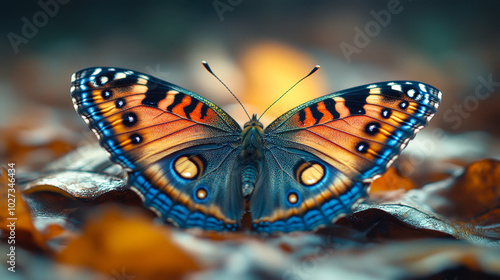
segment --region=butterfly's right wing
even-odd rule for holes
[[[129,171],[129,183],[143,199],[145,205],[175,224],[182,227],[199,227],[207,229],[222,230],[233,229],[238,226],[243,210],[243,199],[236,180],[226,175],[232,172],[236,162],[239,148],[237,144],[241,135],[241,128],[231,117],[214,104],[200,96],[180,87],[145,74],[126,69],[98,67],[81,70],[72,76],[71,96],[76,110],[98,137],[101,146],[109,152],[111,160]]]

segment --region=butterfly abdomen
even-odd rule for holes
[[[242,133],[242,144],[240,157],[243,166],[241,174],[242,190],[244,197],[248,199],[251,195],[256,184],[259,173],[259,168],[262,163],[264,140],[264,136],[263,125],[259,121],[255,115],[253,115],[251,120],[245,124]]]
[[[244,165],[242,173],[242,189],[243,195],[247,200],[251,195],[252,193],[256,183],[258,174],[257,167],[253,164],[249,162],[248,163]]]

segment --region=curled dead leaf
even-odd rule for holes
[[[58,193],[65,196],[87,200],[92,200],[111,191],[123,191],[127,189],[127,185],[125,181],[119,178],[105,174],[101,174],[92,172],[78,171],[61,171],[33,181],[27,184],[23,189],[26,194],[30,194],[44,191]]]
[[[500,223],[498,216],[498,211],[500,208],[500,161],[492,159],[484,159],[475,162],[466,167],[461,175],[426,186],[431,191],[425,202],[435,209],[435,211],[450,218],[465,221],[470,221],[482,215],[483,222],[486,222],[488,213],[492,212],[490,222]]]

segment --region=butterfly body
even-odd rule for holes
[[[351,206],[366,196],[370,182],[385,171],[419,129],[425,126],[436,111],[442,94],[436,89],[423,83],[407,81],[386,82],[362,86],[327,95],[303,104],[281,116],[265,128],[255,115],[242,127],[224,111],[203,97],[173,84],[132,70],[98,67],[81,70],[72,77],[71,94],[75,108],[97,136],[102,147],[109,152],[111,160],[128,171],[128,183],[141,197],[147,206],[168,222],[183,228],[195,227],[218,231],[233,231],[241,227],[241,218],[248,205],[252,221],[251,230],[266,233],[312,230],[325,226],[351,211]]]
[[[252,193],[261,170],[264,145],[264,137],[263,124],[257,119],[256,115],[253,115],[251,120],[245,124],[242,133],[242,142],[240,159],[243,165],[242,172],[242,183],[241,183],[243,195],[247,200],[250,197]]]

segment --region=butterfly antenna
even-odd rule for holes
[[[258,119],[259,120],[271,107],[281,99],[291,90],[296,86],[302,81],[310,76],[316,72],[320,67],[320,65],[316,65],[310,72],[309,74],[308,74],[298,81],[284,93],[267,108],[261,115]]]
[[[203,59],[202,64],[208,72],[214,76],[231,94],[237,101],[243,109],[250,121],[251,119],[248,113],[243,105],[240,101],[235,95],[227,86],[222,80],[218,78],[218,76],[214,74],[207,62],[204,60]]]

